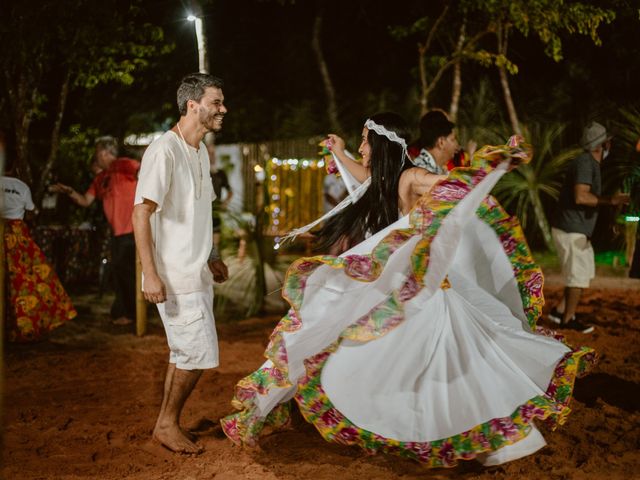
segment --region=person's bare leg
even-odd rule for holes
[[[173,363],[169,363],[166,374],[165,378],[163,394],[163,398],[160,411],[160,416],[162,416],[166,408],[166,404],[169,396],[169,392],[170,392],[174,374],[177,366]]]
[[[581,297],[582,292],[583,288],[571,287],[565,287],[565,294],[564,299],[565,306],[562,323],[565,324],[571,320],[575,314],[578,305]]]
[[[171,388],[174,373],[176,368],[175,364],[170,363],[168,366],[165,379],[164,387],[164,391],[162,403],[158,420],[163,417],[166,406]],[[183,433],[192,441],[196,439],[196,436],[187,431],[182,429]],[[157,428],[158,422],[157,420],[156,426]]]
[[[198,453],[201,449],[191,441],[179,425],[179,420],[182,409],[188,397],[197,383],[203,370],[181,370],[170,364],[165,379],[164,396],[160,413],[155,426],[153,434],[154,438],[172,451],[190,453]]]

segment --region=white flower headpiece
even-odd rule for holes
[[[295,238],[299,235],[307,232],[320,223],[334,216],[362,197],[371,184],[371,177],[369,177],[360,185],[335,207],[330,211],[318,219],[305,226],[293,230],[283,237],[280,241],[280,245]],[[376,123],[370,119],[365,122],[365,127],[381,135],[398,144],[402,147],[404,155],[409,159],[406,141],[394,132],[390,131],[383,126]],[[336,155],[332,153],[334,159],[338,164],[340,161]]]
[[[404,155],[409,158],[406,141],[395,133],[387,129],[383,126],[378,124],[371,119],[367,119],[365,123],[365,127],[375,132],[380,135],[384,136],[393,142],[398,144],[402,147]]]

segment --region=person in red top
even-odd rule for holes
[[[114,320],[114,324],[125,325],[132,323],[136,313],[135,294],[135,244],[133,236],[132,215],[140,161],[118,156],[118,143],[114,137],[106,136],[97,139],[95,145],[95,162],[102,170],[97,174],[89,188],[83,195],[69,186],[59,183],[51,187],[51,191],[68,195],[78,206],[89,207],[96,198],[102,201],[104,213],[111,227],[113,235],[111,248],[114,285],[116,295],[111,310],[111,315]]]

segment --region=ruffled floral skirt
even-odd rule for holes
[[[567,419],[574,381],[595,362],[595,353],[590,348],[572,349],[552,333],[535,326],[543,307],[541,271],[534,262],[517,220],[507,214],[488,193],[507,168],[504,163],[496,168],[458,169],[420,201],[410,214],[339,257],[321,256],[297,260],[288,271],[283,294],[292,307],[273,332],[266,354],[268,360],[256,371],[238,383],[232,404],[239,412],[222,419],[222,427],[229,438],[237,444],[256,445],[264,426],[281,427],[288,423],[291,399],[295,400],[307,421],[312,422],[327,441],[359,446],[367,451],[392,453],[417,460],[433,467],[450,467],[483,454],[492,454],[525,438],[535,427],[534,420],[545,421],[553,428]]]
[[[20,220],[6,220],[5,225],[4,243],[5,242],[7,297],[6,309],[7,313],[6,330],[8,340],[16,342],[25,342],[37,340],[50,331],[77,316],[76,310],[54,271],[48,263],[43,253],[33,240],[25,223]]]

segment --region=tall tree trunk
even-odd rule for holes
[[[497,66],[503,93],[513,133],[518,134],[522,134],[515,106],[513,100],[508,79],[508,73],[505,67],[502,64]],[[498,53],[506,59],[508,44],[508,27],[500,26],[498,30]]]
[[[15,132],[16,158],[8,160],[14,160],[14,168],[22,180],[30,186],[32,182],[32,173],[29,161],[29,134],[31,122],[38,95],[38,91],[35,87],[30,89],[29,84],[24,77],[24,75],[20,75],[18,79],[7,79],[8,82],[17,81],[14,88],[9,91],[15,93],[15,97],[13,105],[13,116]]]
[[[342,132],[341,125],[339,120],[336,93],[322,49],[321,44],[321,35],[324,11],[322,2],[318,0],[312,35],[312,40],[311,44],[321,76],[327,98],[327,112],[331,129],[335,132]]]
[[[67,70],[61,86],[57,110],[51,134],[50,151],[46,162],[39,179],[39,183],[35,190],[34,202],[39,205],[45,192],[46,185],[50,182],[50,176],[56,161],[60,142],[60,133],[62,121],[64,114],[70,86],[71,74],[70,70]]]
[[[429,83],[427,79],[426,65],[425,64],[424,57],[426,53],[426,48],[423,46],[419,46],[418,53],[419,71],[419,75],[421,88],[421,92],[419,102],[421,111],[420,115],[421,117],[428,112],[428,96],[430,92]]]
[[[513,132],[513,133],[518,134],[522,134],[514,103],[512,97],[509,85],[508,78],[508,73],[504,67],[498,67],[500,77],[500,81],[503,91],[504,98]]]
[[[555,246],[552,238],[550,226],[539,195],[534,189],[529,189],[529,196],[533,207],[534,213],[538,227],[542,233],[544,241],[548,251],[555,252]]]
[[[449,110],[449,116],[452,122],[456,122],[461,92],[461,87],[462,83],[461,76],[461,63],[459,58],[454,65],[453,77],[452,86],[452,95],[451,102]]]
[[[466,32],[466,18],[462,23],[460,29],[454,57],[455,59],[452,86],[452,93],[451,102],[449,110],[449,114],[451,121],[455,122],[457,117],[461,92],[462,81],[461,76],[461,72],[462,50],[465,42]]]
[[[424,42],[418,44],[418,57],[419,72],[421,91],[419,102],[421,109],[421,116],[428,112],[428,97],[435,87],[443,74],[452,64],[454,60],[449,60],[445,65],[440,67],[434,78],[429,81],[427,77],[427,71],[424,59],[427,54],[439,28],[446,16],[449,8],[447,4],[430,29]]]

